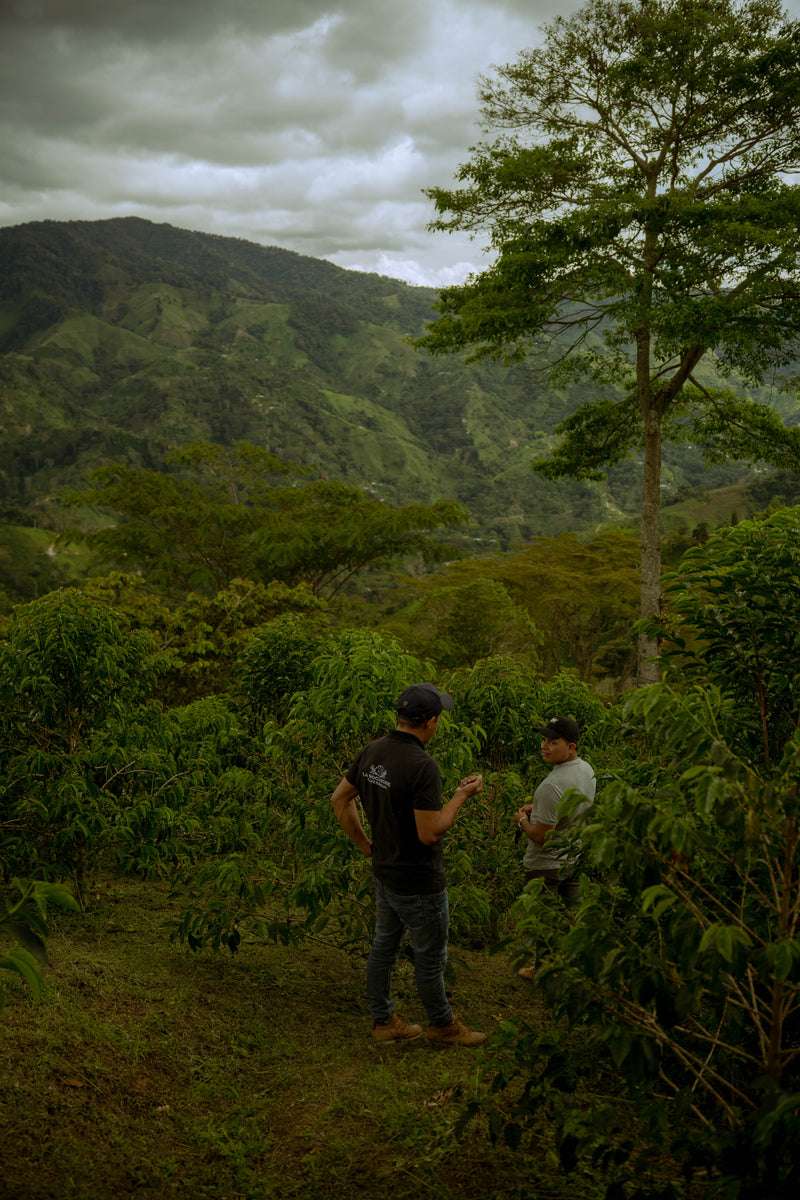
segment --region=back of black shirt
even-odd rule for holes
[[[431,847],[419,841],[413,809],[437,811],[442,807],[440,770],[437,763],[427,752],[419,738],[405,731],[393,730],[388,734],[365,746],[346,774],[348,781],[357,788],[370,826],[372,845],[372,867],[374,875],[388,887],[403,894],[436,893],[443,891],[446,885],[441,838]]]

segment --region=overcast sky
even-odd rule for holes
[[[479,135],[475,77],[535,42],[540,24],[581,7],[581,0],[215,0],[0,0],[0,226],[42,219],[97,219],[128,215],[283,247],[340,264],[434,286],[463,279],[468,270],[485,266],[479,243],[425,231],[433,209],[420,189],[447,184]]]

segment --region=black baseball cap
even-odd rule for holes
[[[453,709],[453,699],[451,695],[439,691],[433,684],[426,682],[410,686],[398,698],[397,707],[398,715],[407,720],[416,721],[426,720],[437,715],[444,709],[449,710]]]
[[[563,716],[557,716],[550,719],[544,727],[539,728],[535,727],[535,731],[551,739],[563,738],[569,743],[577,743],[579,736],[579,728],[576,722],[571,718]]]

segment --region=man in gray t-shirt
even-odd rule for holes
[[[558,716],[550,719],[545,727],[536,730],[542,734],[541,750],[544,761],[552,765],[552,771],[534,792],[533,803],[523,805],[514,817],[517,828],[528,839],[523,861],[526,882],[540,877],[549,889],[570,905],[577,903],[579,888],[578,879],[574,877],[575,850],[562,842],[558,835],[566,831],[574,819],[588,809],[595,797],[596,782],[593,767],[577,755],[578,725],[571,717]],[[572,788],[587,797],[570,817],[558,817],[558,807],[563,794]],[[518,972],[523,978],[532,979],[533,967],[525,967]]]

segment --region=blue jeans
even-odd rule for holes
[[[454,1018],[445,992],[444,973],[447,957],[449,906],[447,890],[434,894],[402,894],[391,890],[378,879],[374,879],[376,894],[376,923],[375,934],[367,965],[367,994],[372,1020],[381,1023],[387,1022],[395,1011],[391,991],[392,971],[398,956],[404,933],[408,931],[413,948],[417,991],[431,1025],[446,1025]]]

